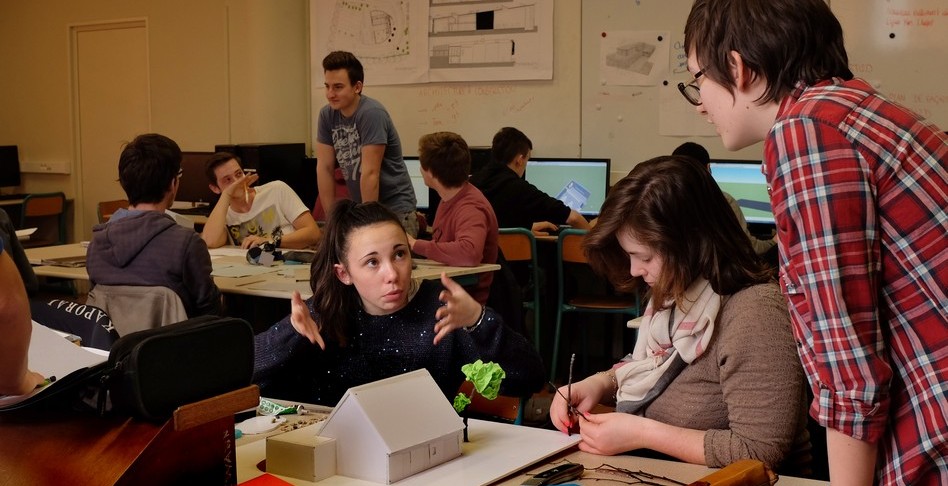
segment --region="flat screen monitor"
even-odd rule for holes
[[[20,166],[18,156],[18,149],[15,144],[10,146],[0,146],[0,187],[19,187],[21,184],[21,177]]]
[[[416,207],[421,210],[428,209],[430,203],[428,186],[424,182],[421,172],[420,163],[418,156],[402,156],[409,173],[416,199]]]
[[[771,208],[767,182],[763,174],[760,161],[721,159],[712,159],[710,166],[712,176],[718,184],[722,191],[726,192],[736,199],[747,222],[753,224],[775,224],[773,212]]]
[[[608,190],[611,159],[601,158],[530,158],[527,163],[525,174],[526,180],[547,194],[557,199],[586,217],[597,217]]]
[[[214,204],[217,200],[218,196],[209,187],[209,183],[205,174],[205,163],[214,152],[182,152],[182,160],[181,167],[183,171],[176,197],[177,201]]]

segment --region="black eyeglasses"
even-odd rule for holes
[[[700,90],[697,84],[697,80],[703,75],[703,71],[699,71],[694,74],[694,80],[686,85],[686,84],[679,82],[678,84],[678,88],[681,93],[689,103],[695,106],[699,106],[702,104],[700,96]]]

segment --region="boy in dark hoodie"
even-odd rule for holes
[[[106,224],[95,225],[87,256],[87,268],[92,285],[164,286],[171,289],[179,296],[189,316],[218,314],[220,310],[220,293],[211,276],[211,262],[207,246],[196,231],[177,225],[165,212],[171,205],[178,189],[182,156],[178,145],[167,137],[157,134],[144,134],[137,137],[123,148],[119,162],[119,181],[129,200],[130,208],[117,210]]]

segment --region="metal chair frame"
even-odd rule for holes
[[[532,232],[523,228],[499,228],[498,244],[503,252],[504,257],[508,262],[519,261],[529,262],[532,291],[532,301],[523,301],[523,307],[532,311],[533,321],[533,338],[536,349],[540,350],[540,295],[539,290],[540,284],[536,240]]]
[[[632,297],[620,295],[588,294],[579,294],[572,296],[565,296],[565,264],[589,264],[582,245],[587,231],[578,229],[566,229],[560,233],[557,242],[557,275],[558,301],[555,333],[550,371],[550,381],[555,380],[563,315],[567,313],[594,313],[620,315],[626,315],[632,318],[639,316],[641,309],[640,297],[637,293]]]

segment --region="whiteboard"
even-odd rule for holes
[[[943,130],[948,130],[948,0],[832,0],[831,5],[842,25],[851,68],[855,75],[866,80],[889,98],[900,103],[933,122]]]

